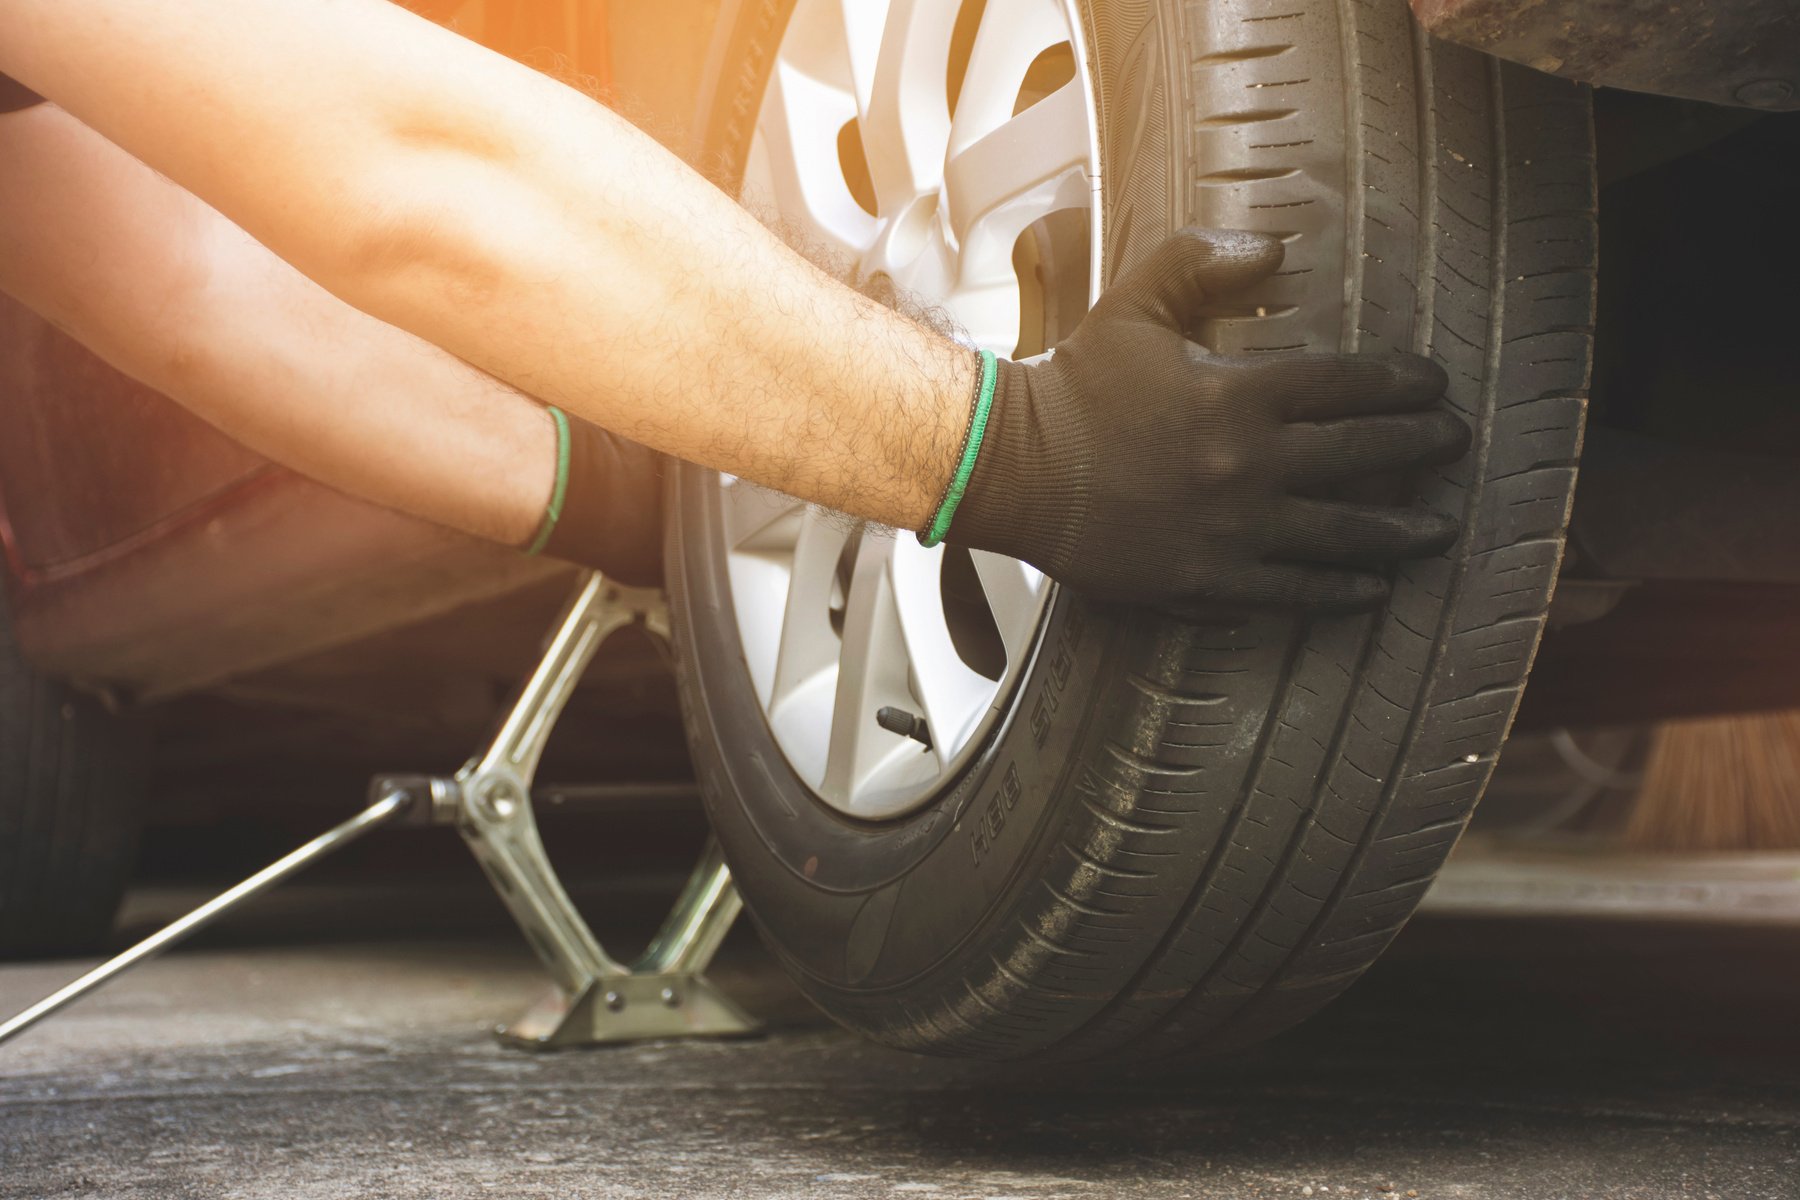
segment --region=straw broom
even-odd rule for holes
[[[1773,713],[1717,717],[1667,722],[1659,730],[1625,832],[1626,843],[1636,848],[1661,851],[1800,850],[1800,710]]]

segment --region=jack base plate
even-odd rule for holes
[[[510,1025],[494,1029],[501,1042],[521,1049],[550,1050],[580,1045],[607,1044],[674,1038],[709,1037],[751,1037],[761,1035],[762,1024],[747,1014],[702,974],[625,974],[597,979],[574,997],[554,988]]]

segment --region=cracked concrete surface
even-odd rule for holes
[[[1031,1072],[916,1058],[865,1045],[818,1019],[747,936],[730,945],[716,977],[772,1024],[766,1038],[527,1055],[499,1047],[484,1030],[534,996],[541,978],[478,889],[365,888],[332,882],[288,889],[207,943],[158,961],[0,1051],[0,1197],[678,1197],[807,1198],[1418,1197],[1798,1198],[1800,1182],[1800,930],[1421,919],[1352,995],[1299,1032],[1239,1057],[1125,1076],[1074,1066]],[[14,1010],[70,977],[74,963],[0,968],[0,1009]],[[644,886],[616,890],[606,908],[647,928],[664,894]],[[194,897],[168,893],[137,899],[138,926]]]

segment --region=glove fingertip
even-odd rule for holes
[[[1418,557],[1431,557],[1443,554],[1456,544],[1461,532],[1461,521],[1452,516],[1436,512],[1424,513],[1420,523],[1422,534],[1418,546]]]
[[[1177,231],[1172,241],[1183,245],[1189,268],[1202,278],[1209,293],[1216,295],[1235,292],[1267,278],[1280,268],[1285,256],[1285,248],[1281,239],[1269,234],[1239,229],[1212,229],[1190,226]]]
[[[1391,590],[1388,580],[1381,576],[1364,572],[1348,572],[1328,606],[1338,611],[1353,612],[1367,611],[1380,607],[1389,597]]]
[[[1412,353],[1393,354],[1386,362],[1392,376],[1395,396],[1404,405],[1412,407],[1424,407],[1436,402],[1446,394],[1450,380],[1443,367],[1434,360]]]
[[[1175,232],[1133,268],[1128,269],[1110,292],[1102,298],[1101,306],[1120,301],[1145,307],[1161,321],[1174,326],[1183,326],[1203,307],[1262,282],[1280,268],[1285,251],[1279,238],[1249,231],[1186,227]]]
[[[1458,461],[1467,454],[1473,443],[1473,431],[1467,422],[1453,413],[1439,412],[1434,441],[1434,455],[1428,460],[1429,465],[1440,466]]]

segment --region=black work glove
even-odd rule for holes
[[[597,569],[614,582],[653,588],[663,583],[663,456],[641,445],[566,413],[570,438],[566,488],[560,518],[550,530],[539,551],[546,556]]]
[[[1273,274],[1283,259],[1279,241],[1254,233],[1189,229],[1176,234],[1108,291],[1049,360],[1029,365],[1001,361],[980,453],[944,540],[1026,560],[1058,581],[1103,599],[1181,607],[1216,603],[1353,610],[1379,603],[1389,587],[1377,568],[1391,560],[1439,554],[1455,542],[1459,528],[1454,518],[1430,511],[1318,498],[1322,490],[1357,476],[1454,461],[1469,447],[1469,429],[1437,404],[1448,382],[1439,366],[1414,355],[1363,356],[1322,353],[1218,355],[1190,341],[1184,332],[1209,305]]]

